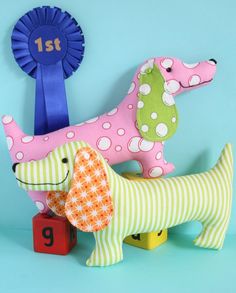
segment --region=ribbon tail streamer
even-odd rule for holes
[[[35,134],[44,134],[69,126],[69,119],[67,103],[65,87],[62,64],[60,60],[57,64],[49,65],[38,64],[36,83],[36,99],[35,126]]]
[[[34,121],[35,119],[34,128],[34,133],[35,135],[39,135],[46,134],[48,129],[47,119],[47,115],[46,110],[44,92],[42,82],[42,76],[40,66],[40,64],[37,65],[36,84],[35,104],[35,114]]]

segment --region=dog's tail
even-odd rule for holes
[[[212,170],[212,171],[219,172],[220,175],[221,173],[221,177],[226,179],[225,180],[229,183],[228,184],[232,185],[233,173],[233,158],[232,145],[230,144],[226,144],[222,152],[218,161]]]
[[[224,148],[216,165],[208,172],[206,178],[208,178],[208,184],[214,188],[210,190],[212,198],[214,198],[214,202],[209,209],[212,213],[209,219],[205,220],[205,223],[203,223],[204,230],[194,241],[197,246],[208,248],[221,249],[223,245],[225,236],[229,223],[232,205],[232,190],[233,168],[233,159],[232,148],[231,144],[227,144]]]
[[[9,136],[13,138],[18,137],[22,137],[22,135],[26,135],[20,128],[15,121],[12,116],[8,115],[4,115],[3,117],[2,115],[2,122],[3,126],[6,136]]]
[[[229,210],[228,212],[230,216],[230,212],[232,203],[232,192],[233,170],[233,158],[232,145],[230,144],[226,144],[214,168],[210,171],[213,179],[216,183],[217,188],[222,191],[221,192],[221,196],[223,200],[223,197],[228,203]]]
[[[26,140],[27,139],[31,137],[29,136],[27,136],[20,128],[15,121],[12,116],[6,115],[2,117],[2,122],[6,138],[7,139],[8,149],[10,153],[12,160],[12,161],[16,161],[17,158],[15,158],[14,146],[16,146],[18,141],[22,142],[21,141],[24,136]]]

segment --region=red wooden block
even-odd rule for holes
[[[37,252],[64,255],[68,254],[72,248],[76,245],[77,241],[77,231],[75,227],[71,225],[67,219],[61,217],[55,216],[51,216],[44,214],[39,214],[33,217],[33,237],[34,251]]]

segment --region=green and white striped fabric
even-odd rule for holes
[[[208,248],[221,249],[223,244],[230,217],[232,200],[232,183],[233,167],[232,148],[229,143],[224,149],[218,162],[214,168],[207,172],[193,175],[163,179],[149,179],[141,181],[130,181],[116,174],[101,156],[107,175],[112,195],[114,210],[113,218],[109,226],[103,230],[94,233],[96,244],[95,248],[87,262],[87,266],[104,266],[111,265],[120,261],[123,259],[122,247],[123,239],[128,235],[162,230],[182,223],[196,220],[202,223],[203,228],[201,233],[194,241],[197,246]],[[82,147],[87,146],[84,142],[72,142],[56,149],[46,158],[40,161],[18,164],[16,171],[16,175],[19,181],[19,185],[26,190],[59,190],[68,191],[70,187],[70,181],[73,175],[73,165],[76,152]],[[68,164],[63,164],[61,160],[68,157]]]

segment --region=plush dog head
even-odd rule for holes
[[[172,95],[176,95],[184,91],[193,89],[202,85],[206,85],[212,81],[216,72],[216,66],[217,62],[214,58],[206,61],[199,62],[191,64],[186,63],[176,58],[163,57],[155,58],[155,63],[159,69],[165,81],[165,85],[164,85],[166,92]]]
[[[106,167],[107,165],[102,156],[85,143],[81,142],[71,142],[56,149],[48,155],[45,159],[31,162],[18,164],[13,166],[19,186],[27,190],[46,191],[54,191],[48,193],[47,200],[48,205],[58,216],[66,216],[73,225],[83,231],[94,232],[105,228],[111,222],[113,211],[113,207],[110,189],[108,182]]]
[[[145,64],[140,67],[140,71],[138,73],[138,84],[139,88],[138,93],[137,118],[139,132],[146,140],[155,141],[164,141],[170,138],[176,131],[178,123],[178,115],[174,97],[184,91],[193,89],[201,86],[206,85],[212,81],[216,71],[216,62],[213,58],[207,61],[191,64],[185,63],[178,59],[174,58],[159,57],[148,60]]]

